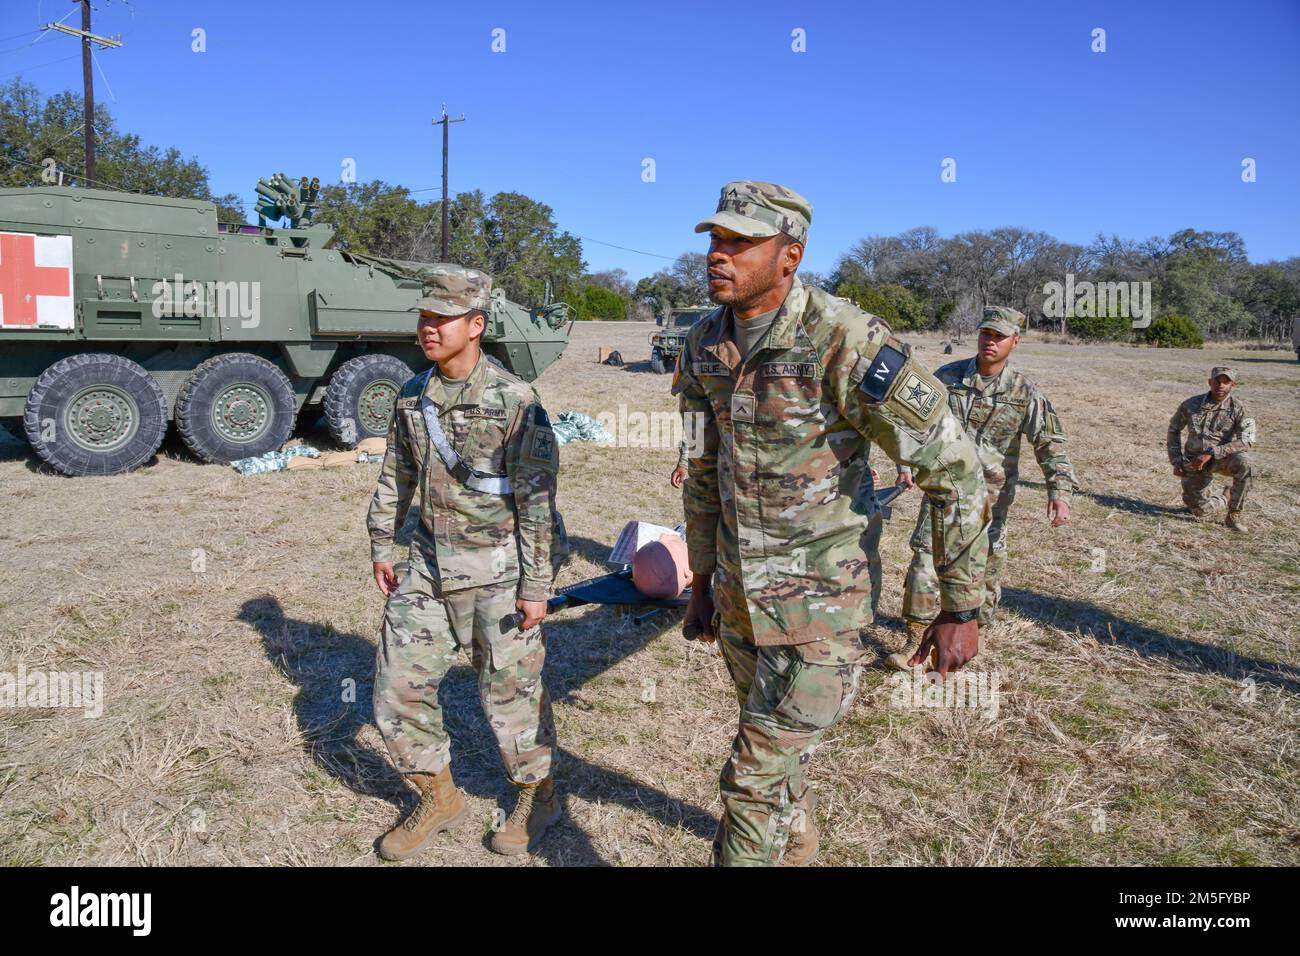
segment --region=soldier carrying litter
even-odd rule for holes
[[[1056,412],[1041,390],[1007,362],[1019,340],[1024,314],[1002,305],[984,308],[976,357],[947,364],[934,374],[946,387],[949,408],[975,443],[981,459],[992,512],[983,599],[978,620],[982,637],[990,626],[1001,597],[1000,579],[1007,555],[1007,516],[1016,494],[1022,434],[1028,438],[1048,488],[1047,515],[1053,528],[1069,521],[1071,497],[1079,486],[1065,447],[1067,440]],[[914,555],[905,580],[903,611],[908,633],[908,648],[885,659],[889,667],[906,671],[928,624],[938,611],[937,591],[929,508],[922,507],[911,543]]]
[[[521,790],[514,812],[492,838],[491,849],[504,854],[524,853],[563,813],[552,779],[555,732],[550,702],[542,681],[545,646],[541,628],[552,579],[551,558],[558,451],[550,421],[534,388],[487,359],[479,345],[490,303],[491,279],[480,271],[442,264],[426,277],[418,327],[419,343],[434,367],[403,385],[389,431],[387,451],[368,516],[375,580],[387,599],[376,666],[374,700],[375,718],[395,767],[421,791],[419,806],[383,837],[377,850],[384,859],[403,860],[425,850],[437,834],[465,820],[469,806],[451,778],[449,741],[437,692],[459,649],[469,648],[479,679],[480,696],[510,780]],[[421,492],[420,524],[411,541],[409,567],[400,579],[392,567],[394,530],[402,526],[416,491]]]
[[[1216,366],[1210,371],[1209,391],[1188,399],[1181,404],[1168,423],[1167,452],[1174,474],[1181,479],[1184,503],[1194,516],[1204,517],[1224,506],[1224,496],[1210,494],[1214,474],[1231,476],[1232,484],[1227,501],[1226,525],[1235,531],[1246,532],[1247,528],[1241,517],[1253,478],[1253,463],[1249,452],[1257,441],[1255,420],[1248,415],[1243,402],[1232,395],[1237,379],[1235,371],[1227,366]],[[1182,436],[1184,429],[1189,433],[1185,445]]]
[[[805,772],[814,747],[853,703],[866,654],[858,633],[870,608],[869,575],[860,540],[867,518],[854,507],[872,441],[911,468],[933,511],[943,610],[926,636],[925,648],[937,647],[943,675],[974,657],[987,537],[984,482],[976,450],[946,409],[942,386],[916,362],[881,320],[796,279],[812,211],[803,196],[770,182],[727,183],[714,215],[695,227],[710,232],[707,279],[716,309],[692,326],[672,384],[682,412],[700,423],[683,493],[693,591],[687,611],[687,632],[718,640],[740,703],[739,727],[720,782],[724,813],[712,848],[715,865],[806,865],[819,845]]]

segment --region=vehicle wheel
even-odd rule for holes
[[[72,476],[116,474],[137,468],[153,456],[161,444],[167,425],[165,402],[159,383],[140,365],[121,356],[99,353],[84,353],[62,358],[44,371],[30,390],[24,410],[23,427],[27,440],[39,457],[58,471]]]
[[[665,364],[663,354],[657,349],[652,351],[651,362],[651,366],[653,371],[658,374],[664,374],[667,370]]]
[[[398,395],[402,387],[414,374],[402,360],[386,354],[367,354],[350,359],[337,369],[331,378],[324,399],[325,416],[332,437],[341,447],[352,448],[367,437],[386,437]]]
[[[176,399],[175,417],[178,429],[188,448],[200,459],[213,463],[227,463],[278,449],[290,436],[296,420],[296,402],[293,388],[286,375],[269,360],[247,353],[225,353],[208,359],[197,366],[184,383]]]

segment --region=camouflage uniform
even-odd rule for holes
[[[875,472],[869,467],[864,473],[854,510],[870,515],[860,538],[860,545],[867,560],[870,585],[870,607],[872,623],[876,620],[883,586],[883,568],[879,549],[882,536],[884,522],[892,516],[891,506],[877,507],[873,501],[878,488]],[[902,474],[901,468],[897,474]]]
[[[1000,580],[1007,554],[1007,516],[1016,493],[1022,434],[1029,440],[1046,482],[1050,500],[1070,501],[1079,484],[1065,448],[1067,440],[1053,406],[1035,385],[1008,364],[991,384],[982,384],[975,358],[945,364],[935,375],[947,387],[949,408],[978,448],[992,511],[983,598],[978,620],[982,629],[992,622],[1001,594]],[[913,558],[907,572],[904,591],[903,616],[910,621],[929,622],[939,613],[937,597],[939,588],[931,545],[930,509],[922,507],[912,539]],[[1005,334],[1018,333],[1021,313],[1001,307],[991,307],[980,327],[992,327]]]
[[[438,686],[462,648],[470,648],[483,704],[511,781],[524,785],[548,777],[556,739],[550,704],[541,676],[546,652],[540,626],[522,632],[512,619],[516,599],[546,600],[551,585],[551,512],[558,469],[558,451],[548,417],[534,388],[481,356],[463,386],[445,386],[436,371],[410,379],[399,393],[385,457],[368,516],[373,562],[392,561],[394,529],[401,526],[417,491],[421,494],[420,524],[411,541],[408,569],[386,604],[374,686],[375,718],[395,766],[403,773],[438,773],[450,762],[450,748],[437,698]],[[448,316],[489,307],[490,278],[473,270],[447,266],[433,276],[419,308]],[[451,474],[431,442],[420,405],[426,396],[450,444],[470,468],[484,475],[508,475],[512,491],[504,495],[473,489]]]
[[[1209,452],[1214,457],[1199,471],[1186,470],[1182,480],[1183,499],[1188,508],[1199,511],[1216,503],[1209,493],[1215,474],[1230,476],[1233,480],[1228,502],[1229,515],[1239,513],[1244,507],[1253,477],[1253,463],[1249,453],[1256,441],[1256,422],[1247,414],[1244,404],[1232,394],[1216,404],[1208,392],[1188,399],[1181,404],[1169,422],[1167,438],[1167,452],[1172,465],[1185,466],[1187,459]],[[1212,369],[1211,379],[1223,373],[1235,381],[1235,373],[1223,366]],[[1186,444],[1181,440],[1184,428],[1189,432]]]
[[[860,543],[865,517],[853,508],[873,440],[895,459],[911,464],[935,514],[936,541],[942,561],[943,606],[956,611],[979,607],[986,542],[985,490],[975,449],[947,413],[937,381],[909,358],[883,321],[796,279],[763,343],[741,362],[730,308],[718,308],[691,327],[672,385],[682,411],[702,421],[701,454],[689,458],[684,498],[691,569],[713,577],[716,633],[741,705],[738,733],[720,780],[724,813],[714,851],[715,863],[767,865],[779,862],[807,795],[804,768],[821,737],[852,705],[865,652],[858,635],[870,602],[867,563]],[[771,236],[781,231],[802,243],[812,211],[802,196],[773,184],[737,182],[724,187],[717,214],[696,230],[720,226],[750,236]]]

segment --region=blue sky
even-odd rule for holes
[[[435,193],[441,177],[438,132],[430,123],[443,103],[468,120],[452,127],[451,189],[517,190],[552,205],[560,227],[581,236],[592,270],[622,266],[635,278],[662,268],[668,260],[600,245],[595,240],[669,257],[706,245],[691,227],[713,209],[721,184],[735,178],[771,179],[801,191],[816,207],[805,266],[823,272],[859,237],[930,224],[945,233],[1015,224],[1081,243],[1101,231],[1139,239],[1185,227],[1238,231],[1255,261],[1300,255],[1300,1],[1203,2],[1020,2],[645,4],[601,3],[250,2],[246,0],[96,0],[95,32],[123,35],[124,48],[98,52],[97,91],[123,127],[160,146],[174,145],[208,166],[216,192],[234,191],[251,203],[254,180],[275,171],[338,181],[345,158],[355,159],[358,180],[378,178]],[[77,42],[63,35],[20,35],[75,9],[64,0],[4,0],[0,22],[0,82],[20,73],[47,93],[81,86]],[[941,162],[956,159],[957,182],[941,183]],[[1241,162],[1256,160],[1257,182],[1242,183]],[[1092,53],[1092,30],[1105,29],[1106,53]],[[206,53],[191,51],[193,29],[206,30]],[[794,29],[806,31],[806,53],[792,52]],[[641,180],[645,158],[655,160],[655,182]],[[505,53],[491,52],[496,28],[504,29]]]

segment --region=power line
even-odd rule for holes
[[[0,74],[0,78],[18,75],[38,68],[79,58],[80,54],[75,54],[71,56],[38,64],[4,74]]]
[[[572,234],[581,240],[642,255],[653,257],[670,261],[675,261],[679,256],[666,256],[661,254],[640,250],[587,237],[576,234]]]

